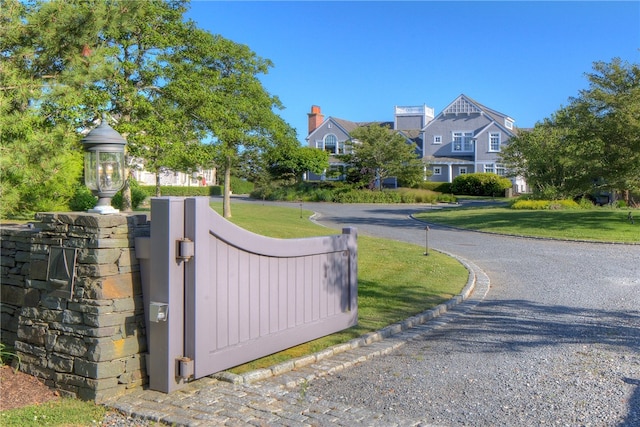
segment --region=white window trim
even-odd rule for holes
[[[473,132],[461,131],[453,131],[451,137],[452,135],[452,146],[451,150],[456,153],[465,152],[474,152],[474,144],[475,140],[473,138]],[[456,151],[455,138],[458,133],[461,139],[461,149]]]
[[[336,154],[338,151],[339,143],[338,139],[336,135],[332,133],[328,133],[330,134],[325,135],[323,139],[323,148],[326,152],[327,146],[326,142],[327,138],[332,137],[335,139],[335,143],[333,146],[333,150],[329,152],[331,153],[329,154]]]
[[[488,151],[491,152],[500,152],[501,150],[501,133],[499,132],[490,132],[488,135],[489,140],[488,147]],[[492,135],[497,135],[498,141],[498,145],[497,149],[493,149],[492,146]]]
[[[433,140],[433,144],[438,144],[436,145],[442,144],[442,136],[440,135],[434,135]]]
[[[468,174],[468,170],[467,167],[459,167],[459,170],[458,171],[459,175]]]
[[[493,164],[484,164],[484,169],[483,169],[485,173],[495,173],[495,165]]]
[[[442,173],[442,168],[440,167],[433,167],[433,175],[441,175]]]

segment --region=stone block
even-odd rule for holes
[[[124,360],[117,360],[101,362],[95,362],[78,359],[75,365],[74,372],[79,375],[93,379],[113,378],[122,375],[125,371],[126,364]]]
[[[92,345],[87,354],[86,358],[91,361],[95,361],[99,362],[120,359],[146,351],[146,339],[135,336],[132,336],[115,340],[107,338],[101,339]]]
[[[133,244],[130,248],[123,249],[120,257],[117,263],[119,267],[129,267],[133,265],[138,265],[139,263],[138,259],[137,259],[134,247],[133,248]]]
[[[119,273],[118,265],[114,263],[108,264],[79,264],[76,271],[78,276],[97,277],[101,277],[115,275]]]
[[[28,343],[33,344],[40,346],[45,346],[45,337],[48,330],[47,326],[41,325],[32,325],[25,327],[19,323],[17,334],[19,340],[24,341]]]
[[[84,377],[70,373],[60,373],[56,372],[53,377],[53,380],[57,383],[62,384],[66,384],[75,386],[80,387],[86,387],[88,379]]]
[[[91,304],[86,301],[82,302],[70,302],[68,305],[68,309],[78,312],[85,313],[99,314],[108,313],[115,311],[112,302],[108,305],[99,305]]]
[[[116,387],[105,389],[97,390],[83,387],[78,389],[77,398],[82,400],[89,401],[93,401],[98,404],[102,403],[107,400],[125,394],[127,390],[125,386],[120,384]]]
[[[27,343],[23,341],[16,341],[14,346],[17,351],[24,354],[32,355],[34,358],[33,360],[46,360],[47,352],[45,348],[41,346],[37,346]]]
[[[102,280],[100,296],[96,299],[118,299],[130,297],[142,293],[141,287],[140,276],[138,273],[126,273],[107,277]]]
[[[13,305],[18,306],[23,306],[25,299],[26,289],[16,286],[11,286],[7,284],[3,282],[0,291],[0,300],[4,303]]]
[[[77,261],[81,264],[106,264],[115,263],[120,256],[121,250],[120,248],[110,248],[106,249],[82,249],[78,250]]]
[[[69,324],[82,324],[83,322],[83,317],[82,313],[70,310],[64,310],[62,313],[62,323]]]
[[[37,280],[46,281],[47,279],[48,262],[45,260],[35,260],[31,259],[31,266],[29,278],[33,280]]]
[[[16,265],[15,262],[15,258],[12,256],[7,256],[4,255],[0,256],[0,265],[8,267],[13,267]]]
[[[23,262],[28,262],[30,258],[30,252],[24,251],[17,251],[15,255],[15,261],[25,263]]]
[[[39,280],[25,279],[25,283],[27,288],[33,288],[41,290],[45,290],[49,288],[48,283],[45,281]]]
[[[73,358],[67,356],[63,356],[54,354],[48,357],[48,362],[47,367],[57,372],[69,373],[73,372],[74,362]]]
[[[97,314],[84,313],[83,315],[84,323],[87,325],[100,328],[101,327],[124,325],[126,316],[126,314],[120,313],[112,313],[96,315]]]
[[[53,347],[53,350],[58,353],[61,353],[79,357],[84,355],[88,352],[88,347],[83,339],[71,336],[64,335],[60,335],[57,339]]]
[[[63,298],[48,295],[41,297],[40,301],[41,305],[47,308],[54,310],[63,310],[67,309],[67,300]]]
[[[143,304],[141,295],[140,296],[132,297],[117,299],[113,300],[113,312],[131,312],[135,311],[137,307],[142,308]]]

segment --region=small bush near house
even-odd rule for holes
[[[456,176],[451,185],[451,193],[458,195],[482,196],[501,197],[505,196],[505,190],[512,187],[511,181],[508,178],[504,178],[494,173],[473,173]]]
[[[554,210],[577,209],[585,208],[584,206],[572,200],[530,200],[518,199],[511,206],[512,209],[521,210]]]

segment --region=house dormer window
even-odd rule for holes
[[[500,133],[490,133],[489,136],[489,151],[492,152],[499,152],[500,150],[500,141],[501,137]]]
[[[452,149],[453,152],[473,152],[473,138],[472,140],[473,132],[453,132],[453,136]]]
[[[505,119],[505,126],[506,128],[511,130],[512,128],[513,130],[513,121],[509,120],[510,119]]]
[[[324,137],[324,150],[330,153],[331,154],[336,154],[337,142],[337,138],[334,134],[329,134]]]

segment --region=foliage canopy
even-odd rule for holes
[[[569,99],[569,105],[560,109],[550,117],[536,124],[532,131],[521,131],[502,153],[502,160],[514,173],[524,177],[537,195],[548,198],[568,198],[599,191],[619,191],[628,196],[629,192],[640,190],[640,65],[627,63],[615,58],[610,63],[594,62],[592,73],[586,73],[590,87],[579,92],[578,96]]]
[[[274,112],[281,107],[280,101],[265,90],[257,76],[267,73],[273,63],[258,56],[247,47],[200,29],[183,17],[189,5],[187,0],[163,0],[106,2],[102,0],[34,1],[3,0],[0,15],[0,139],[2,149],[0,168],[0,188],[6,215],[41,210],[63,209],[81,184],[82,165],[81,132],[94,126],[100,116],[106,112],[111,125],[127,139],[128,162],[131,168],[141,167],[156,173],[159,194],[159,173],[166,169],[189,172],[217,165],[229,175],[242,150],[253,148],[261,152],[295,136],[295,132]],[[123,210],[130,208],[130,190],[124,188]],[[226,204],[226,215],[230,216],[230,207]]]

